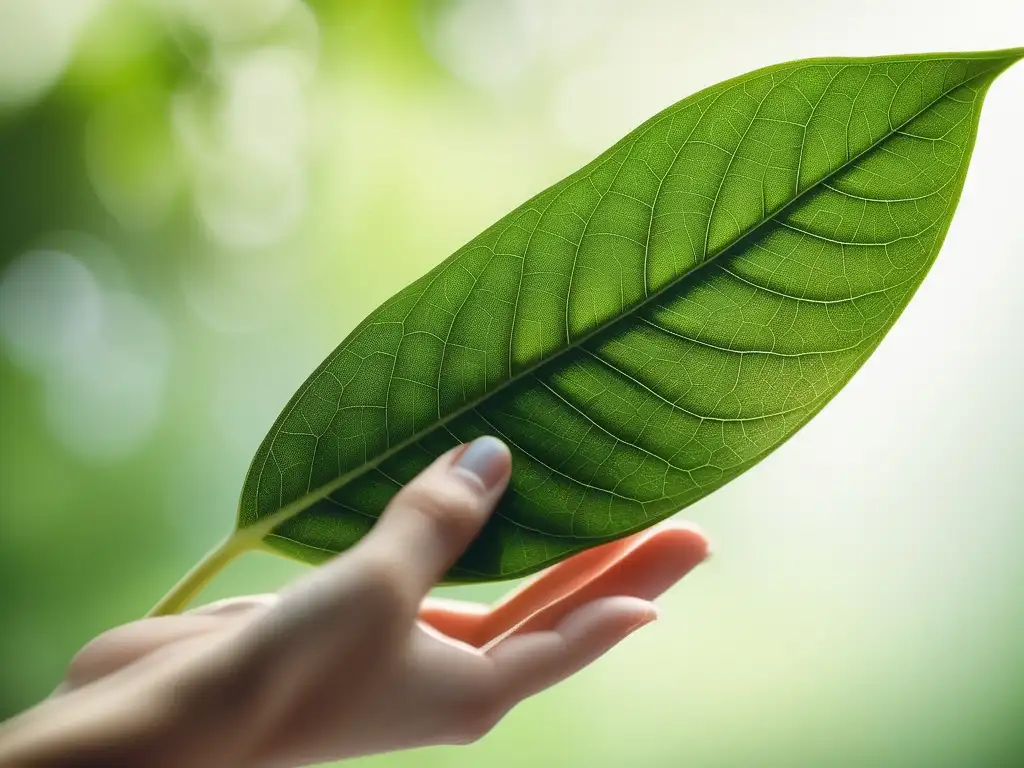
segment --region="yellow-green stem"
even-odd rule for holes
[[[150,617],[174,614],[186,607],[191,601],[209,582],[221,570],[232,560],[240,554],[252,548],[251,536],[244,536],[234,532],[207,553],[146,615]]]

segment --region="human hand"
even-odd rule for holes
[[[276,594],[225,600],[178,615],[145,619],[113,629],[93,640],[72,660],[65,682],[50,699],[0,727],[0,766],[293,766],[431,744],[467,743],[483,736],[515,704],[575,673],[657,615],[651,601],[707,557],[707,540],[691,526],[664,526],[584,552],[549,569],[492,607],[425,597],[478,532],[509,482],[510,458],[507,448],[494,438],[483,438],[445,453],[397,494],[371,532],[356,546]]]

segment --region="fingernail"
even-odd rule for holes
[[[508,475],[510,471],[510,452],[506,445],[497,438],[490,436],[483,436],[472,441],[456,460],[455,469],[469,473],[483,484],[485,490],[491,490],[499,485]]]
[[[710,559],[714,554],[716,548],[715,543],[711,536],[701,527],[691,522],[683,523],[683,527],[691,532],[696,534],[703,539],[704,545],[704,552],[702,562]]]
[[[709,535],[701,529],[700,532],[703,536],[705,541],[705,548],[704,561],[710,560],[714,556],[716,549],[715,543]]]
[[[628,636],[642,627],[654,622],[659,616],[659,611],[655,605],[651,604],[649,611],[642,616],[638,621],[629,627],[624,636]]]

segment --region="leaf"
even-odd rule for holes
[[[259,538],[282,553],[315,563],[350,546],[366,533],[393,494],[442,451],[483,434],[499,435],[514,451],[514,473],[508,493],[481,535],[448,575],[455,582],[520,577],[596,544],[640,530],[697,501],[754,465],[796,432],[834,396],[871,353],[913,295],[938,252],[963,185],[984,94],[997,74],[1024,55],[1016,49],[989,53],[808,60],[769,67],[706,89],[653,117],[588,165],[513,211],[367,317],[311,376],[285,408],[256,454],[241,495],[237,533]]]

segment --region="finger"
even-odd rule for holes
[[[501,610],[510,614],[519,614],[521,618],[540,607],[557,599],[590,579],[592,575],[633,548],[648,532],[643,532],[585,550],[553,566],[526,580],[517,588],[506,594],[495,606],[495,610]]]
[[[484,607],[474,603],[469,615],[449,618],[441,615],[442,609],[429,611],[428,623],[451,637],[476,647],[482,647],[519,626],[533,615],[575,591],[606,569],[612,562],[629,554],[646,535],[642,533],[630,537],[586,550],[541,572],[508,593],[494,605]],[[448,631],[437,625],[435,617],[455,631]],[[443,605],[452,606],[467,604],[447,600]]]
[[[275,605],[279,599],[279,595],[273,593],[227,598],[219,600],[185,611],[185,615],[235,615],[246,614],[256,611],[265,610]]]
[[[340,637],[352,642],[372,642],[378,652],[404,641],[424,596],[477,533],[507,484],[511,463],[508,447],[494,438],[484,437],[443,454],[395,495],[374,527],[354,548],[281,590],[279,603],[250,627],[236,649],[237,656],[253,667],[265,666],[268,659],[293,656],[296,643],[302,644],[306,658],[336,656]],[[351,616],[361,619],[354,624]]]
[[[75,655],[68,666],[61,692],[93,682],[135,662],[153,652],[168,645],[224,628],[223,619],[213,616],[181,615],[149,618],[117,627],[102,634],[92,640]]]
[[[510,705],[553,685],[585,667],[633,632],[657,618],[656,608],[647,601],[632,597],[617,596],[602,598],[579,608],[565,617],[551,630],[512,636],[500,642],[488,652],[498,674],[500,695]]]
[[[485,646],[504,636],[551,629],[569,614],[584,605],[603,597],[618,595],[654,600],[688,573],[708,556],[709,548],[707,537],[693,526],[675,524],[658,527],[619,542],[597,548],[598,556],[591,556],[573,568],[551,569],[550,574],[493,609],[476,630],[475,645]]]
[[[431,626],[439,632],[453,639],[472,645],[481,624],[491,611],[490,607],[484,604],[436,598],[427,598],[421,606],[419,616],[420,620]]]
[[[374,527],[353,554],[358,559],[395,564],[406,586],[419,599],[436,584],[478,533],[507,485],[511,469],[510,451],[499,439],[487,436],[444,454],[397,493]]]
[[[261,594],[220,600],[190,610],[179,616],[153,617],[117,627],[102,634],[91,641],[77,653],[69,664],[63,684],[58,690],[62,692],[97,680],[133,663],[159,649],[174,643],[225,628],[225,622],[249,616],[255,612],[265,610],[277,602],[277,595]]]
[[[449,637],[476,647],[482,647],[508,634],[550,629],[568,613],[585,603],[602,596],[631,595],[652,601],[708,554],[707,538],[690,524],[666,524],[627,538],[588,550],[546,570],[490,608],[478,604],[427,599],[419,617]]]

